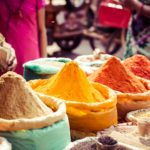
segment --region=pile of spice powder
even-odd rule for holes
[[[146,91],[146,89],[139,79],[131,72],[126,68],[125,67],[118,58],[114,57],[108,59],[105,64],[104,64],[97,70],[92,74],[89,76],[89,80],[96,82],[98,82],[108,86],[109,87],[117,91],[119,91],[123,93],[141,93]]]
[[[61,70],[60,72],[59,72],[51,78],[47,80],[44,80],[44,82],[39,81],[39,84],[37,81],[36,86],[32,86],[33,89],[38,92],[48,95],[57,97],[62,99],[71,101],[88,102],[97,102],[105,100],[104,96],[97,90],[96,90],[88,80],[85,74],[80,68],[77,63],[76,63],[72,61],[66,64],[65,65]]]
[[[142,55],[135,55],[131,57],[126,59],[126,60],[123,61],[123,63],[131,72],[137,76],[150,80],[150,63],[149,59]]]

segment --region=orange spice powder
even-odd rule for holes
[[[109,87],[117,91],[119,91],[125,93],[141,93],[146,91],[146,89],[139,79],[131,72],[126,68],[124,66],[119,59],[115,57],[111,57],[111,58],[107,60],[107,62],[96,71],[88,77],[92,81],[101,83],[108,86]]]
[[[150,80],[150,62],[148,58],[142,55],[135,55],[131,57],[126,59],[127,60],[124,60],[123,64],[134,74],[137,76]]]

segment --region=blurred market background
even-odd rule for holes
[[[113,27],[105,26],[100,22],[99,15],[99,7],[102,0],[47,0],[46,11],[46,24],[48,39],[48,43],[47,52],[49,57],[65,57],[74,58],[79,55],[88,54],[92,54],[93,50],[97,48],[101,50],[102,52],[110,54],[117,56],[121,58],[123,57],[124,49],[125,29],[117,28]]]

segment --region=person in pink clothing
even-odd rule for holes
[[[39,58],[40,57],[46,57],[46,49],[47,41],[45,25],[45,10],[44,8],[45,4],[45,0],[0,0],[0,33],[2,33],[5,37],[7,42],[9,42],[15,50],[17,58],[18,64],[16,68],[16,72],[20,74],[23,74],[23,64],[28,61]]]

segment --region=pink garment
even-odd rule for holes
[[[44,0],[7,0],[8,3],[10,8],[11,8],[11,12],[18,12],[16,11],[19,7],[20,1],[24,1],[23,2],[20,8],[21,12],[20,16],[19,13],[13,14],[9,23],[8,27],[8,29],[6,24],[7,24],[9,16],[9,11],[8,7],[4,1],[7,1],[5,0],[0,0],[0,33],[2,33],[5,37],[7,42],[11,44],[14,49],[15,49],[18,63],[16,70],[17,73],[22,74],[23,74],[23,67],[22,65],[26,62],[30,60],[36,59],[40,57],[39,48],[38,38],[37,19],[37,10],[43,7],[44,7],[45,3]]]

